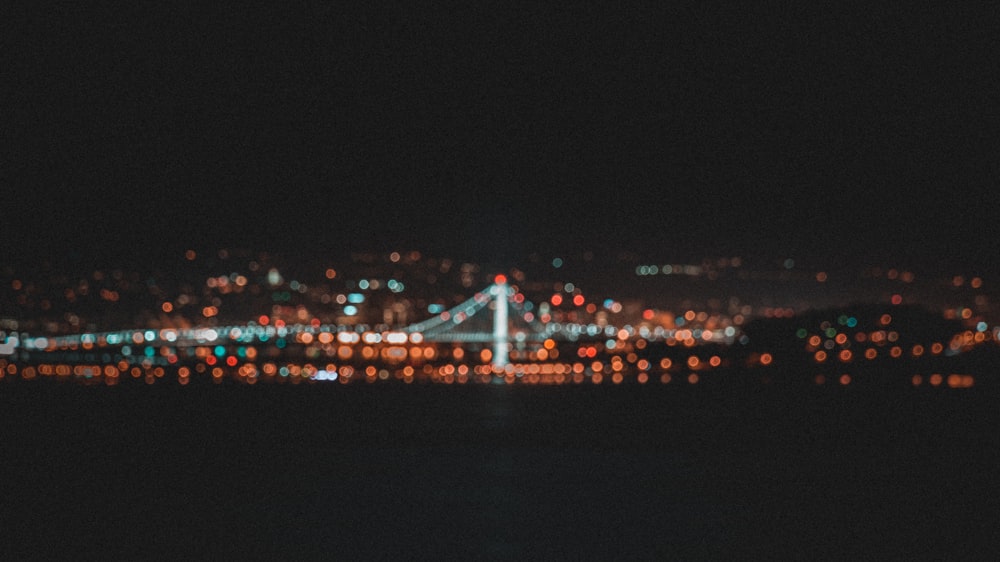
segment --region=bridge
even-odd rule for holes
[[[501,368],[509,364],[509,345],[550,340],[571,341],[622,338],[622,330],[630,337],[639,337],[649,340],[663,340],[676,337],[678,330],[644,326],[637,327],[555,322],[541,322],[534,313],[535,306],[507,282],[506,276],[498,275],[492,284],[465,301],[428,319],[398,329],[374,332],[365,325],[337,325],[313,323],[303,323],[275,326],[265,326],[252,322],[244,324],[176,329],[137,329],[52,336],[32,336],[26,333],[14,333],[0,338],[0,357],[17,355],[20,349],[30,354],[70,349],[90,350],[131,346],[165,346],[181,348],[214,345],[266,345],[290,339],[305,343],[316,341],[325,343],[336,342],[347,345],[362,343],[398,345],[427,342],[446,343],[476,343],[492,345],[492,364]],[[695,337],[707,342],[732,343],[735,331],[695,330]]]

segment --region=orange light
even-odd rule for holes
[[[761,364],[766,366],[771,364],[773,360],[773,359],[772,355],[768,353],[765,353],[761,355],[760,360]]]
[[[173,308],[173,305],[169,302],[164,302],[160,308],[164,311],[162,312],[168,313],[172,312]]]
[[[843,374],[839,379],[840,384],[845,386],[851,383],[851,379],[850,375],[846,374]]]

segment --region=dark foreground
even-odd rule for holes
[[[588,559],[713,558],[733,554],[746,558],[981,558],[1000,549],[1000,488],[997,484],[998,396],[979,390],[913,389],[889,393],[863,388],[765,389],[735,393],[678,387],[315,386],[89,388],[21,384],[0,386],[0,444],[2,448],[0,558],[347,559],[365,558]]]

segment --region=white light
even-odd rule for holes
[[[390,332],[386,334],[385,341],[391,344],[405,344],[408,338],[406,333],[401,332]],[[416,333],[412,335],[419,335],[419,333]]]
[[[340,332],[337,336],[337,338],[340,343],[347,344],[357,343],[360,339],[360,337],[357,333],[351,332]]]

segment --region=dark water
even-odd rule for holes
[[[857,388],[764,388],[742,392],[679,387],[353,386],[91,387],[22,385],[0,386],[0,444],[3,450],[0,558],[312,558],[637,559],[745,557],[844,558],[980,558],[999,548],[1000,488],[996,483],[997,396],[978,389],[916,389],[888,392]]]

